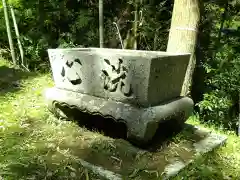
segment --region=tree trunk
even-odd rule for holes
[[[189,93],[192,82],[192,78],[195,67],[196,62],[195,53],[195,47],[197,39],[198,23],[199,25],[200,17],[200,0],[175,0],[174,4],[170,31],[169,36],[168,44],[167,48],[167,52],[184,53],[191,53],[191,57],[190,60],[183,85],[181,95],[186,95]]]
[[[10,6],[11,15],[13,20],[15,31],[17,39],[19,49],[21,58],[21,66],[25,68],[25,69],[29,71],[27,67],[27,64],[24,60],[24,51],[20,40],[20,36],[17,23],[16,20],[15,14],[14,10],[12,6]]]
[[[138,32],[137,34],[138,28],[139,19],[139,15],[138,4],[139,6],[138,2],[139,4],[138,0],[135,0],[135,8],[134,17],[134,21],[133,32],[134,36],[133,40],[134,38],[133,45],[133,49],[135,49],[136,51],[137,47],[137,38],[138,34],[137,36]]]
[[[103,48],[104,46],[104,27],[103,23],[104,25],[103,16],[103,0],[99,0],[99,38],[100,48]]]
[[[9,19],[7,7],[7,5],[5,0],[2,0],[4,11],[5,20],[7,33],[9,42],[10,49],[12,58],[14,65],[16,65],[17,64],[15,54],[13,41],[11,31]]]

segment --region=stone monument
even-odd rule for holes
[[[111,118],[125,123],[127,128],[127,135],[129,139],[137,140],[143,142],[147,142],[152,139],[157,129],[160,122],[165,120],[174,119],[179,123],[176,124],[183,124],[191,114],[193,109],[193,101],[187,97],[181,97],[180,95],[186,71],[190,58],[190,54],[174,54],[165,52],[133,50],[128,50],[101,48],[71,48],[67,49],[49,49],[48,51],[55,87],[48,89],[45,94],[49,109],[57,115],[61,115],[58,106],[66,106],[70,108],[75,108],[82,112],[86,112],[92,115],[100,115],[107,118]]]

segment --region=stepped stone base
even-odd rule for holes
[[[59,107],[66,107],[79,110],[82,112],[86,112],[92,115],[100,115],[106,118],[111,118],[117,121],[123,122],[126,124],[128,132],[127,136],[130,139],[138,141],[145,143],[152,139],[155,134],[159,124],[159,122],[166,120],[172,119],[176,121],[176,125],[183,125],[184,123],[191,114],[193,110],[193,102],[190,98],[186,97],[180,97],[171,101],[161,104],[157,106],[149,107],[137,107],[133,105],[93,96],[89,95],[66,90],[60,89],[55,87],[48,89],[45,93],[46,99],[48,103],[49,108],[55,115],[64,117],[65,115],[61,112]]]

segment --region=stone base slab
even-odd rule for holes
[[[124,122],[126,124],[128,133],[127,135],[129,139],[135,140],[143,142],[147,142],[152,139],[155,134],[158,127],[160,121],[167,120],[176,120],[176,125],[182,125],[187,119],[191,114],[193,110],[193,102],[190,98],[186,97],[180,97],[171,101],[164,103],[160,105],[146,108],[137,107],[132,105],[119,102],[108,99],[109,100],[105,99],[80,93],[65,90],[54,87],[46,90],[45,94],[49,109],[58,116],[64,116],[59,111],[59,107],[67,107],[73,109],[77,109],[82,112],[86,112],[92,115],[99,115],[106,118],[110,118],[116,121]]]
[[[225,144],[227,137],[222,135],[211,132],[208,130],[187,124],[186,123],[184,131],[192,131],[192,136],[188,139],[186,143],[182,143],[174,145],[169,145],[169,147],[165,147],[155,152],[151,152],[151,155],[147,156],[153,156],[155,160],[149,159],[148,161],[144,161],[145,163],[145,172],[153,172],[152,178],[150,178],[145,174],[141,174],[141,172],[137,173],[133,176],[132,174],[126,175],[117,169],[116,171],[107,169],[106,167],[98,166],[90,163],[80,159],[80,163],[86,168],[91,170],[96,174],[97,174],[105,179],[112,180],[137,179],[160,179],[166,180],[178,175],[178,173],[196,160],[199,156],[203,156],[207,153],[212,151],[217,148]],[[184,149],[188,148],[189,153],[186,157],[186,152],[181,151],[173,157],[168,155],[166,155],[165,151],[169,152],[172,151],[176,151],[176,145],[178,149]],[[158,157],[164,156],[166,160],[168,158],[167,163],[160,163],[157,161],[162,161]],[[134,161],[133,164],[129,164],[129,169],[131,169],[134,164]],[[144,157],[140,157],[139,163],[142,163],[141,159]],[[192,137],[196,136],[198,140]],[[190,142],[191,146],[188,146]],[[183,138],[188,138],[187,136]],[[178,178],[183,178],[182,176]],[[147,154],[150,152],[146,152]]]
[[[175,176],[182,170],[189,165],[195,161],[198,157],[203,156],[207,153],[212,151],[217,148],[225,144],[227,140],[227,137],[223,135],[215,133],[203,128],[199,128],[199,127],[186,124],[185,127],[187,129],[192,129],[193,131],[193,135],[199,136],[201,134],[206,134],[199,141],[193,140],[191,151],[195,153],[193,154],[192,154],[190,158],[186,159],[182,158],[176,158],[171,161],[164,169],[164,171],[162,174],[162,179],[168,179]],[[182,145],[183,147],[178,147],[180,148],[184,148],[184,146]],[[181,157],[181,153],[179,156]]]

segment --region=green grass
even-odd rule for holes
[[[18,70],[14,70],[4,61],[0,61],[0,75],[3,70],[5,76],[1,76],[0,83],[0,142],[0,174],[3,178],[8,180],[29,179],[85,179],[95,177],[92,173],[83,168],[79,162],[78,157],[71,155],[68,149],[59,147],[59,144],[66,141],[71,140],[73,129],[76,129],[73,124],[56,120],[47,110],[42,95],[43,92],[46,87],[52,86],[51,75],[29,74],[30,78],[26,78],[25,73]],[[16,75],[23,79],[14,78]]]
[[[183,178],[186,179],[205,179],[220,180],[224,179],[225,180],[236,179],[236,180],[240,178],[240,138],[237,137],[234,132],[222,130],[224,128],[214,127],[214,125],[199,124],[199,117],[193,117],[188,120],[189,124],[197,125],[197,126],[211,130],[211,131],[225,135],[228,139],[226,144],[220,148],[217,149],[205,155],[200,157],[193,163],[187,168],[182,171],[178,176],[173,179],[178,180]]]
[[[80,127],[76,123],[69,121],[62,121],[57,119],[47,110],[43,96],[44,89],[53,86],[52,77],[48,74],[43,74],[25,73],[19,70],[13,68],[6,62],[2,60],[0,63],[0,145],[0,176],[7,180],[30,179],[74,179],[99,179],[99,177],[81,166],[80,158],[129,177],[126,179],[142,179],[136,174],[144,172],[150,174],[155,173],[154,169],[149,170],[152,164],[149,165],[148,161],[153,161],[154,158],[160,158],[155,154],[138,148],[133,146],[127,141],[119,139],[114,139],[104,136],[100,133],[92,132]],[[240,139],[231,132],[226,132],[212,126],[208,126],[208,128],[228,136],[227,144],[223,147],[215,151],[197,159],[194,163],[180,173],[175,179],[239,179],[240,175]],[[192,124],[200,125],[197,117],[191,117],[188,122]],[[183,132],[173,139],[180,142],[187,135]],[[160,179],[153,175],[150,179]]]

